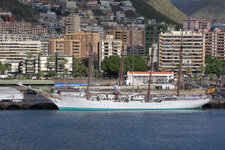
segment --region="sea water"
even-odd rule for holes
[[[52,111],[42,111],[35,110],[31,111],[0,111],[0,149],[3,150],[65,150],[118,150],[150,150],[148,149],[159,150],[163,149],[170,150],[185,150],[199,149],[206,150],[225,150],[225,110],[212,110],[178,111],[137,111],[133,112],[127,111],[100,111],[102,112],[92,111],[87,112],[83,111],[60,111],[56,110]]]

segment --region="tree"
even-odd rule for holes
[[[101,66],[103,71],[106,73],[107,73],[108,76],[117,78],[118,76],[118,75],[120,68],[120,57],[118,55],[115,55],[111,56],[109,58],[105,58],[103,61]]]
[[[188,76],[191,74],[191,68],[190,67],[186,67],[185,69],[187,77]]]
[[[74,63],[74,67],[73,76],[78,77],[82,77],[87,76],[88,72],[88,69],[86,65],[85,64],[85,59],[80,58],[76,58],[73,62]]]
[[[40,52],[39,54],[38,52],[38,57],[42,57],[43,55],[44,54]]]
[[[148,70],[148,66],[147,65],[141,57],[142,56],[134,56],[134,67],[134,71],[146,71]],[[125,73],[128,71],[132,71],[132,58],[133,56],[126,56],[124,60],[124,69]]]
[[[167,71],[166,68],[163,67],[161,70],[162,72],[166,72]]]
[[[64,59],[64,77],[68,75],[68,69],[66,67],[67,62],[68,64],[68,59]]]
[[[54,67],[55,57],[54,56],[50,56],[48,59],[49,63],[48,62],[48,67],[47,67],[50,71],[54,70],[55,65]]]
[[[221,74],[225,74],[225,62],[221,60],[215,58],[211,58],[213,57],[207,55],[206,60],[207,63],[206,64],[205,70],[206,74],[215,74],[219,77]]]
[[[33,57],[32,53],[28,53],[27,56],[28,58],[32,58]]]
[[[5,71],[7,71],[11,70],[11,64],[7,63],[3,64],[0,62],[0,74],[3,74],[1,73],[5,74]]]
[[[120,69],[120,57],[118,55],[114,55],[107,58],[105,58],[102,63],[101,68],[108,76],[116,78],[118,77]],[[148,69],[147,65],[142,58],[143,57],[138,56],[134,56],[134,71],[147,71]],[[127,73],[128,71],[132,71],[132,56],[127,56],[125,57],[124,58],[123,73]]]
[[[44,73],[41,71],[40,70],[37,74],[38,79],[39,78],[44,76]]]
[[[57,75],[55,71],[48,71],[47,74],[48,77],[55,77]]]

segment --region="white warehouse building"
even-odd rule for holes
[[[152,77],[151,84],[155,85],[156,88],[159,84],[162,89],[174,89],[174,84],[173,86],[170,82],[174,80],[174,73],[172,72],[152,72]],[[133,82],[135,83],[133,85],[137,86],[144,85],[148,85],[149,77],[149,72],[137,71],[133,72],[129,70],[127,74],[126,85],[132,85],[132,81]]]

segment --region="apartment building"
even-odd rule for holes
[[[160,33],[171,32],[169,31],[175,30],[174,26],[166,24],[167,23],[153,23],[149,22],[152,23],[145,26],[145,53],[148,54],[149,54],[149,49],[152,45],[153,44],[158,42],[158,38],[160,34]],[[154,42],[153,40],[154,37]]]
[[[31,34],[0,34],[0,41],[7,41],[11,40],[16,41],[21,41],[32,40],[34,36]]]
[[[145,30],[142,28],[115,28],[111,29],[106,29],[104,32],[106,37],[106,35],[113,35],[115,41],[116,40],[122,40],[123,44],[127,46],[140,46],[145,47]]]
[[[75,58],[89,57],[90,52],[92,52],[92,48],[96,55],[98,55],[98,43],[100,39],[100,35],[97,33],[90,33],[79,31],[79,32],[67,34],[62,38],[55,39],[51,39],[49,45],[50,43],[50,53],[53,54],[56,52],[60,52],[70,56],[72,56]]]
[[[37,26],[33,27],[31,23],[25,22],[0,22],[0,33],[18,34],[35,34],[37,35],[42,34],[46,34],[48,33],[47,29],[40,26]]]
[[[36,36],[32,34],[0,34],[0,40],[1,42],[6,41],[40,41],[41,43],[41,53],[44,54],[48,54],[49,52],[49,38],[44,37],[36,35]]]
[[[210,55],[214,57],[215,58],[222,59],[220,60],[225,60],[225,31],[223,31],[219,29],[216,29],[212,31],[208,30],[206,30],[203,32],[205,35],[205,53],[206,55]]]
[[[183,57],[182,71],[186,74],[195,75],[193,74],[202,73],[200,68],[203,64],[204,66],[205,59],[204,61],[205,53],[204,36],[200,33],[194,33],[190,31],[184,31],[183,34],[183,43],[182,47],[183,49],[183,53],[182,57]],[[165,69],[167,70],[165,71],[171,71],[175,73],[179,72],[180,56],[182,31],[173,31],[169,33],[162,33],[160,34],[159,45],[159,68],[161,71]]]
[[[38,56],[38,55],[41,51],[41,42],[39,41],[14,41],[10,40],[12,41],[0,41],[0,59],[5,59],[9,62],[8,63],[16,62],[18,63],[23,60],[23,58],[27,57],[28,54],[31,54],[33,57]]]
[[[122,40],[123,44],[128,45],[129,45],[129,40],[130,36],[129,38],[130,34],[129,36],[129,30],[125,28],[124,29],[122,28],[114,28],[112,29],[106,29],[104,32],[104,33],[106,39],[106,35],[113,35],[114,40]]]
[[[99,68],[101,68],[101,63],[104,59],[109,57],[113,55],[119,55],[120,57],[122,50],[122,41],[120,40],[114,40],[112,35],[107,35],[105,40],[100,40],[99,43],[99,53],[98,51],[99,57]]]
[[[75,33],[79,31],[80,31],[80,16],[77,14],[72,14],[68,16],[63,18],[63,33],[66,34],[71,33]]]
[[[63,73],[71,74],[73,70],[72,64],[73,66],[73,60],[72,56],[67,56],[63,54],[56,54],[51,56],[49,55],[44,55],[46,56],[28,58],[24,58],[22,62],[23,62],[22,69],[23,74],[30,76],[34,76],[39,72],[43,72],[46,76],[49,71],[53,71],[57,73],[55,74],[65,74]]]
[[[212,24],[208,21],[204,19],[200,19],[190,18],[188,19],[183,21],[183,30],[185,31],[200,32],[201,32],[206,29],[207,30],[209,30],[211,25]]]

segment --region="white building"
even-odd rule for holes
[[[27,57],[28,54],[32,54],[33,57],[38,56],[38,55],[41,51],[41,42],[39,41],[17,41],[12,40],[8,41],[0,41],[0,59],[6,59],[8,63],[16,62],[19,63],[21,61],[23,61],[23,58]]]
[[[73,57],[60,54],[53,56],[44,56],[32,58],[25,58],[23,61],[23,74],[29,75],[33,76],[39,72],[43,72],[46,75],[49,71],[53,71],[57,73],[58,74],[63,74],[66,72],[69,74],[71,74],[73,69],[72,65],[73,63]]]
[[[204,35],[200,33],[196,33],[189,31],[184,31],[182,35],[182,31],[172,31],[169,33],[162,33],[160,34],[159,43],[159,68],[161,71],[165,69],[167,70],[165,71],[172,71],[176,74],[179,70],[180,59],[181,43],[181,38],[182,40],[182,47],[183,51],[182,56],[182,71],[186,74],[193,75],[197,74],[202,73],[200,67],[205,65],[205,39]]]
[[[122,47],[122,41],[120,40],[115,40],[113,39],[113,35],[106,35],[106,40],[100,40],[99,43],[99,64],[101,69],[101,63],[104,59],[109,57],[113,55],[119,55],[119,56],[121,55]]]
[[[161,89],[174,89],[174,85],[173,85],[169,82],[172,82],[174,79],[174,73],[172,72],[152,72],[152,77],[151,84],[155,85],[155,86],[159,85],[163,88]],[[133,85],[137,86],[144,85],[148,85],[149,77],[149,72],[145,72],[137,71],[133,72],[129,71],[127,73],[126,85],[132,85],[132,83],[134,83]]]

